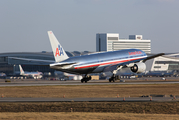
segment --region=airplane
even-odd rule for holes
[[[3,78],[1,79],[6,78],[6,74],[4,73],[0,73],[0,78]]]
[[[84,76],[81,80],[82,83],[91,80],[91,76],[89,76],[89,74],[94,73],[98,73],[111,71],[113,75],[109,78],[109,82],[113,82],[117,79],[116,74],[120,69],[124,68],[129,67],[132,72],[137,73],[141,73],[145,71],[146,67],[145,62],[150,59],[152,59],[156,57],[164,55],[164,53],[161,53],[150,56],[147,56],[145,52],[139,49],[128,49],[113,51],[95,53],[79,56],[71,57],[69,58],[61,45],[55,36],[52,31],[48,31],[48,34],[52,49],[55,60],[55,63],[49,64],[50,68],[60,71],[69,73],[74,74],[84,74]]]
[[[23,70],[21,65],[19,65],[20,73],[20,75],[28,77],[33,77],[35,79],[42,78],[42,72],[24,72],[24,70]]]

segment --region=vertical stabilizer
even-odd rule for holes
[[[20,73],[20,75],[23,75],[24,74],[24,70],[22,69],[21,65],[19,65]]]
[[[64,60],[68,58],[68,57],[66,53],[63,48],[58,41],[52,31],[48,31],[48,35],[50,40],[51,45],[54,56],[56,62],[59,62]]]

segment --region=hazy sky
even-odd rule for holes
[[[96,51],[96,33],[119,33],[120,38],[126,38],[130,35],[136,34],[143,35],[143,39],[151,39],[152,53],[165,52],[169,53],[172,52],[179,52],[179,0],[1,0],[0,3],[0,53],[7,52],[31,52],[52,51],[51,48],[47,33],[47,31],[52,30],[63,47],[67,51],[73,51],[75,50],[82,51],[86,50],[91,51]]]

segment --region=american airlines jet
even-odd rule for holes
[[[54,56],[56,62],[51,64],[50,63],[50,68],[60,71],[75,74],[82,74],[86,75],[81,79],[81,83],[89,81],[92,78],[88,75],[91,73],[96,73],[107,72],[111,71],[113,74],[109,80],[109,82],[113,81],[113,83],[116,79],[116,75],[117,71],[123,68],[128,67],[130,68],[132,72],[137,73],[141,73],[145,71],[146,67],[145,62],[150,59],[163,55],[165,54],[163,53],[162,53],[151,56],[148,57],[144,51],[137,49],[128,49],[116,51],[104,52],[97,53],[80,56],[71,57],[69,58],[60,44],[54,35],[52,31],[48,31],[48,34],[53,52]]]
[[[20,73],[20,75],[28,77],[34,77],[32,78],[37,79],[42,78],[42,72],[24,72],[24,71],[21,66],[22,65],[19,65]]]

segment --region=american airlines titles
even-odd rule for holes
[[[142,52],[140,51],[137,51],[133,52],[129,52],[128,51],[129,55],[135,55],[142,54]]]

